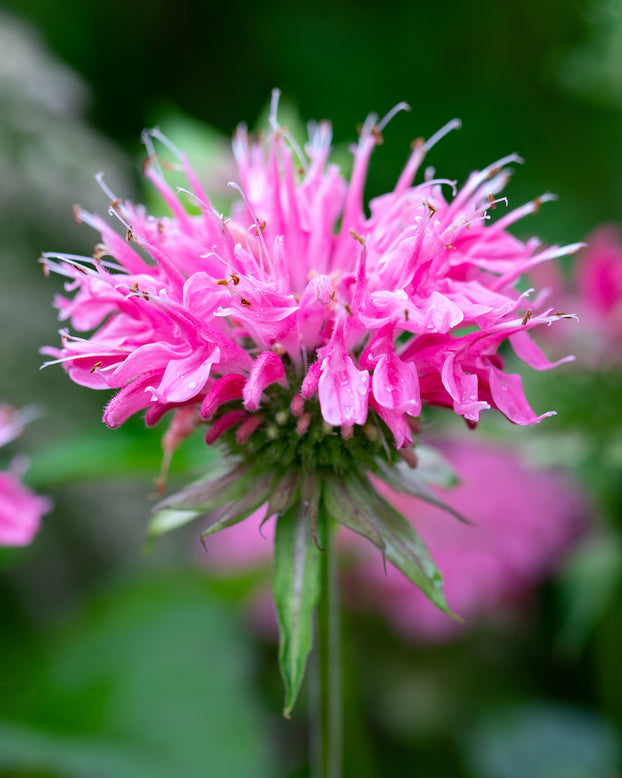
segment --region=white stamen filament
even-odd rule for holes
[[[209,210],[209,206],[200,198],[193,192],[185,188],[181,187],[176,187],[176,191],[178,195],[183,192],[185,194],[189,196],[197,202],[198,202],[201,207],[207,211]]]
[[[270,257],[263,237],[263,233],[258,220],[248,199],[242,188],[235,182],[228,182],[228,186],[238,191],[247,207],[256,228],[257,234],[260,244],[264,251],[265,259],[261,263],[265,272],[270,272]]]
[[[462,125],[460,120],[456,118],[448,122],[445,126],[440,129],[429,139],[425,142],[424,147],[425,151],[427,152],[437,143],[450,132],[456,129],[461,129]]]
[[[95,176],[96,181],[100,187],[104,192],[111,202],[117,201],[119,199],[112,191],[104,181],[104,171],[99,171]]]
[[[411,106],[407,103],[402,101],[392,108],[378,124],[377,128],[379,132],[382,132],[395,115],[401,111],[405,111],[409,112],[412,110]]]
[[[149,160],[154,164],[155,164],[158,175],[162,178],[164,178],[163,174],[155,148],[151,138],[154,132],[159,132],[158,128],[154,128],[150,130],[143,130],[141,137],[143,144],[146,148]]]
[[[108,260],[98,260],[94,258],[81,255],[67,254],[62,254],[51,252],[43,252],[41,256],[45,259],[60,259],[58,260],[80,263],[87,263],[92,264],[96,267],[102,266],[124,272],[127,272],[126,268],[119,264]]]
[[[296,155],[305,174],[308,172],[308,162],[301,148],[288,129],[282,129],[281,132],[282,137],[286,140]]]
[[[274,132],[278,131],[279,127],[277,116],[278,112],[278,106],[281,94],[281,91],[277,88],[273,88],[271,95],[271,99],[269,117],[269,123],[271,128]]]

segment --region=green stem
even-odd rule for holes
[[[320,557],[321,561],[321,590],[317,616],[317,647],[316,666],[319,679],[319,698],[316,702],[316,710],[320,720],[316,740],[316,754],[315,775],[319,778],[340,778],[342,762],[342,712],[343,704],[341,671],[340,618],[336,552],[333,543],[333,535],[328,517],[322,516],[323,527],[320,535],[323,545]]]

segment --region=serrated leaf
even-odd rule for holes
[[[223,474],[219,472],[194,482],[163,500],[155,506],[155,511],[163,508],[186,509],[203,511],[208,511],[226,504],[240,494],[241,486],[243,490],[245,484],[252,482],[252,469],[246,465],[241,465],[232,468]]]
[[[256,476],[251,485],[247,487],[246,492],[241,488],[237,490],[238,495],[242,491],[242,496],[230,504],[221,515],[215,514],[207,518],[208,524],[200,536],[203,538],[229,526],[233,525],[241,521],[263,505],[268,502],[273,491],[275,477],[273,473],[263,473]]]
[[[189,510],[181,510],[164,508],[153,515],[149,524],[148,535],[150,538],[154,538],[171,530],[181,527],[197,518],[201,513],[201,511]]]
[[[326,479],[323,486],[322,497],[326,511],[335,521],[369,540],[384,553],[385,545],[375,525],[376,517],[368,502],[364,499],[357,489],[352,490],[346,482],[331,477]]]
[[[298,494],[300,487],[300,476],[298,471],[291,469],[285,473],[282,477],[278,478],[276,483],[271,490],[266,517],[267,518],[275,514],[281,515],[289,509],[297,500]]]
[[[277,519],[274,559],[274,594],[280,630],[279,661],[285,688],[285,700],[283,714],[288,717],[295,704],[304,676],[307,659],[312,643],[314,613],[320,594],[320,552],[315,543],[302,504],[298,503]]]
[[[377,470],[375,474],[389,486],[396,491],[408,494],[422,500],[447,512],[464,524],[473,525],[470,521],[459,512],[439,497],[426,481],[425,476],[416,469],[411,469],[406,462],[401,462],[393,466],[389,466],[379,461]]]
[[[360,476],[353,476],[343,481],[329,478],[324,492],[325,508],[335,520],[372,541],[382,551],[383,555],[411,581],[440,609],[454,618],[458,618],[450,611],[442,591],[442,576],[423,542],[411,524],[389,503],[376,491],[368,480]],[[336,505],[339,509],[337,513],[332,512]]]
[[[386,557],[410,580],[419,587],[436,606],[456,620],[462,620],[451,612],[443,594],[443,580],[442,575],[429,553],[423,541],[408,520],[370,487],[370,500],[375,498],[374,507],[379,511],[378,529],[386,548]]]
[[[192,484],[158,503],[154,508],[148,531],[149,540],[201,517],[207,517],[208,525],[202,536],[216,532],[245,518],[267,501],[271,495],[274,476],[247,465],[238,465],[221,475],[205,478]],[[232,503],[219,513],[211,513],[228,504]]]

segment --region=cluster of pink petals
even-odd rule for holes
[[[484,617],[494,617],[505,604],[517,602],[535,586],[554,571],[573,541],[577,539],[584,523],[585,505],[581,494],[561,472],[531,466],[515,453],[503,447],[486,443],[455,440],[440,447],[461,477],[461,484],[449,493],[438,490],[444,500],[473,522],[473,526],[462,524],[445,511],[415,498],[394,492],[381,481],[375,480],[375,486],[412,524],[423,539],[444,577],[444,591],[450,608],[472,626]],[[343,570],[346,580],[345,594],[352,604],[383,613],[402,635],[415,641],[441,642],[458,638],[466,629],[437,608],[393,566],[384,567],[380,554],[356,534],[342,529],[340,537],[341,552],[350,562]],[[260,535],[259,526],[265,515],[265,506],[252,518],[211,537],[208,544],[208,565],[213,570],[227,573],[270,565],[273,522],[264,523]],[[275,634],[275,622],[267,598],[260,593],[254,605],[253,621],[263,634]]]
[[[15,458],[7,471],[0,471],[0,546],[22,546],[30,543],[40,526],[41,517],[51,509],[50,499],[35,494],[21,483],[24,467],[23,461]],[[0,446],[4,445],[21,434],[27,415],[19,412],[7,405],[0,405]]]
[[[228,219],[216,211],[185,157],[155,130],[144,137],[150,154],[144,170],[172,213],[157,219],[140,207],[118,199],[101,183],[111,200],[110,213],[124,226],[123,236],[107,220],[78,208],[75,216],[102,234],[93,258],[61,254],[44,254],[44,268],[67,276],[66,293],[55,298],[61,317],[85,338],[62,331],[62,348],[45,350],[64,364],[73,380],[90,388],[118,390],[105,409],[104,421],[113,428],[145,408],[147,424],[155,423],[167,410],[191,404],[208,422],[224,402],[239,401],[208,434],[210,443],[228,428],[239,424],[243,441],[262,423],[260,411],[267,387],[278,382],[306,400],[318,396],[323,419],[331,426],[363,425],[372,408],[392,430],[397,448],[413,443],[408,418],[418,416],[423,405],[445,406],[474,424],[484,409],[496,408],[517,425],[540,421],[525,399],[519,375],[505,373],[499,346],[508,339],[518,357],[539,370],[553,366],[530,339],[530,329],[559,319],[553,310],[534,310],[516,289],[517,278],[543,261],[573,252],[578,246],[543,248],[535,238],[523,243],[507,231],[520,217],[536,211],[547,194],[490,222],[490,211],[505,201],[499,195],[519,158],[513,154],[470,176],[462,188],[427,171],[423,183],[412,184],[428,150],[457,123],[453,122],[426,143],[417,141],[393,191],[371,200],[369,216],[364,209],[364,186],[370,156],[393,112],[380,123],[371,115],[362,127],[349,182],[329,160],[331,133],[328,123],[312,125],[304,152],[277,122],[275,98],[267,144],[252,141],[243,126],[234,138],[240,197]],[[190,189],[175,193],[163,177],[150,139],[157,138],[176,154]],[[190,214],[179,197],[189,199],[199,214]]]

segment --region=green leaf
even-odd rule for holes
[[[315,472],[305,474],[301,484],[301,496],[304,514],[308,518],[313,538],[317,546],[321,548],[318,538],[317,528],[318,526],[319,512],[322,500],[322,484],[319,475]]]
[[[418,468],[413,470],[404,461],[392,466],[387,465],[379,461],[376,474],[389,486],[396,491],[408,494],[435,506],[449,513],[463,523],[471,525],[471,522],[451,506],[443,501],[430,486],[426,479],[425,471],[420,472]]]
[[[273,491],[275,475],[271,472],[263,472],[256,475],[246,491],[242,488],[238,488],[237,493],[242,492],[242,496],[225,509],[223,513],[210,516],[207,520],[208,524],[200,536],[203,538],[229,526],[233,525],[243,520],[263,505],[268,502]]]
[[[269,501],[266,516],[269,517],[275,514],[281,515],[287,511],[297,500],[298,494],[300,487],[300,475],[298,471],[294,469],[290,469],[282,476],[277,481],[272,490]]]
[[[209,511],[233,501],[247,490],[251,486],[258,472],[248,465],[237,465],[222,475],[220,470],[216,473],[192,483],[180,491],[171,495],[156,505],[154,511],[158,511],[164,508],[187,509],[203,512]]]
[[[371,541],[375,546],[381,550],[384,557],[385,549],[385,544],[376,526],[376,516],[369,504],[356,488],[352,489],[349,483],[333,477],[325,479],[322,497],[326,511],[335,521]]]
[[[442,593],[442,576],[421,539],[412,526],[394,507],[378,494],[369,481],[364,476],[353,476],[346,480],[327,479],[325,493],[325,507],[334,520],[369,539],[381,550],[384,556],[410,580],[421,589],[436,606],[453,618],[460,619],[451,612]]]
[[[181,527],[197,518],[201,513],[201,511],[183,510],[164,508],[153,515],[150,522],[148,530],[148,541],[153,540],[157,537],[171,530]]]
[[[285,700],[283,714],[289,718],[299,692],[304,676],[307,659],[312,644],[313,618],[320,592],[320,552],[314,541],[309,521],[300,502],[278,518],[275,535],[274,578],[274,594],[280,630],[279,661],[285,688]]]

